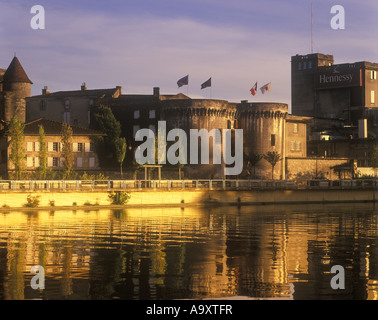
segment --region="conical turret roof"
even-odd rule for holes
[[[32,82],[28,77],[21,64],[17,57],[15,56],[10,64],[3,77],[3,81],[8,83],[13,82],[23,82],[32,84]]]

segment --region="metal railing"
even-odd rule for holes
[[[295,189],[353,189],[378,188],[378,179],[358,179],[354,180],[309,180],[301,181],[279,180],[110,180],[106,181],[100,180],[0,180],[0,191],[62,191],[95,191],[130,190],[139,191],[147,189],[154,190],[199,189],[236,190]]]

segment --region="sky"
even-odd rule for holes
[[[160,87],[161,94],[187,93],[192,98],[205,98],[222,99],[234,102],[245,100],[252,102],[278,102],[290,104],[291,97],[290,60],[293,55],[311,53],[311,3],[313,3],[313,34],[314,52],[334,55],[335,63],[363,61],[378,62],[377,22],[378,1],[374,0],[263,0],[131,0],[90,1],[86,0],[36,0],[32,1],[0,0],[0,68],[7,68],[15,52],[32,82],[32,95],[38,95],[46,85],[52,92],[66,90],[79,90],[82,83],[86,82],[88,89],[123,87],[123,94],[152,94],[154,87]],[[30,12],[33,5],[42,5],[45,10],[45,30],[33,30],[29,24],[33,16]],[[345,12],[345,30],[332,30],[330,23],[333,16],[330,11],[333,5],[343,5]],[[260,89],[255,97],[249,91],[256,81],[260,87],[270,82],[273,90],[262,95]],[[177,81],[188,73],[190,85],[178,88]],[[201,84],[212,77],[212,87],[201,90]]]

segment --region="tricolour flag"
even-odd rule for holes
[[[251,94],[254,96],[257,92],[257,81],[254,86],[250,89]]]
[[[260,89],[262,93],[263,94],[268,91],[271,91],[271,83],[269,83],[267,84],[260,88]]]
[[[178,80],[177,83],[178,87],[181,87],[185,85],[188,85],[188,81],[189,75],[186,75],[186,76]]]
[[[211,78],[210,78],[202,84],[201,85],[201,89],[208,88],[206,87],[211,87]]]

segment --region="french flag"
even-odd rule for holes
[[[251,94],[252,94],[254,97],[257,92],[257,81],[254,86],[250,89]]]

